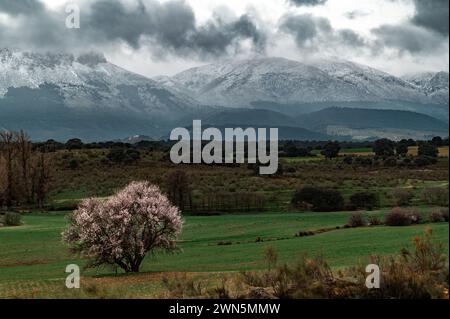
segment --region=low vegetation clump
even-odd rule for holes
[[[364,209],[371,210],[377,207],[379,207],[379,199],[377,195],[377,194],[369,192],[360,192],[353,194],[350,198],[350,203],[357,209]]]
[[[449,212],[448,208],[443,208],[441,209],[434,209],[430,212],[429,217],[429,221],[433,223],[444,222],[448,222],[449,220]]]
[[[390,194],[393,200],[394,205],[397,206],[409,206],[413,197],[413,193],[409,190],[401,188],[397,188],[393,190],[392,189],[391,194]]]
[[[21,214],[13,212],[6,212],[4,216],[4,224],[7,226],[20,226],[22,223],[22,218]]]
[[[380,269],[380,287],[376,289],[367,289],[366,284],[367,273],[364,265],[333,272],[323,257],[310,258],[305,254],[300,256],[297,262],[290,264],[278,262],[278,257],[275,251],[270,247],[265,252],[266,269],[261,271],[246,271],[234,276],[230,276],[223,278],[220,284],[212,286],[203,283],[185,275],[169,279],[163,279],[163,285],[167,290],[164,297],[171,298],[272,299],[344,299],[403,299],[448,298],[448,266],[442,244],[433,244],[431,229],[427,229],[424,235],[413,238],[414,250],[404,249],[396,256],[384,257],[373,256],[369,258],[369,263],[378,265]]]
[[[383,225],[383,223],[381,219],[377,216],[373,215],[369,215],[368,220],[368,225],[371,226],[376,226]]]
[[[350,215],[347,225],[354,228],[357,227],[361,227],[366,225],[366,223],[363,218],[362,213],[358,212],[355,212]]]
[[[305,187],[296,191],[292,199],[292,204],[297,208],[308,210],[325,212],[334,211],[339,211],[343,209],[344,205],[344,200],[340,192],[334,190],[311,187]]]
[[[422,221],[422,216],[415,210],[410,208],[406,208],[394,207],[385,217],[385,225],[390,226],[408,226],[414,224],[418,224]]]
[[[448,189],[447,189],[435,187],[433,188],[426,188],[422,191],[421,196],[424,201],[425,202],[430,205],[444,206],[448,206],[449,202],[449,193]]]

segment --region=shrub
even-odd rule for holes
[[[395,167],[397,164],[397,158],[395,157],[390,157],[386,158],[383,162],[383,165],[386,167]]]
[[[396,206],[408,206],[410,203],[413,197],[413,195],[411,191],[401,188],[396,188],[390,194],[394,202],[395,207]]]
[[[420,156],[424,156],[433,157],[433,158],[437,157],[439,153],[438,148],[434,145],[430,143],[421,143],[419,146],[418,151],[418,155]]]
[[[304,188],[297,190],[294,195],[292,200],[292,204],[296,207],[309,210],[310,209],[314,211],[339,211],[343,209],[344,205],[344,200],[341,194],[337,191],[318,188],[312,187],[304,187]]]
[[[428,204],[433,205],[444,206],[448,206],[449,198],[449,193],[448,189],[440,188],[434,187],[436,188],[427,188],[422,191],[421,196],[424,201]]]
[[[333,273],[325,260],[321,257],[309,258],[304,254],[294,263],[287,264],[279,262],[275,251],[269,247],[265,253],[266,269],[259,271],[246,271],[239,274],[225,277],[219,285],[209,286],[200,280],[195,281],[186,275],[182,276],[177,276],[172,279],[163,278],[163,284],[168,290],[164,297],[175,298],[204,298],[267,299],[286,298],[293,299],[297,298],[332,299],[390,299],[413,298],[443,298],[448,299],[448,265],[442,243],[434,243],[431,230],[427,229],[425,236],[413,238],[414,250],[404,249],[397,256],[381,257],[374,256],[369,259],[369,263],[379,265],[381,281],[379,289],[367,289],[365,284],[367,276],[366,269],[367,263],[361,263],[361,266],[346,269]]]
[[[429,217],[430,222],[436,223],[439,222],[448,222],[449,220],[449,212],[448,208],[444,209],[435,209],[430,212]]]
[[[110,150],[106,157],[111,162],[117,164],[123,164],[130,165],[136,163],[140,158],[140,153],[138,150],[130,149],[126,150],[122,149],[114,149]]]
[[[379,265],[380,269],[380,278],[382,278],[379,289],[369,289],[365,288],[364,282],[367,275],[364,264],[359,270],[352,270],[349,275],[355,278],[358,284],[353,286],[348,286],[346,297],[369,299],[426,299],[443,298],[448,299],[448,263],[444,251],[442,243],[434,243],[432,239],[432,234],[431,229],[427,229],[425,236],[416,236],[413,241],[414,246],[413,250],[403,248],[398,256],[382,257],[373,257],[370,263]]]
[[[435,223],[444,222],[444,218],[439,210],[433,210],[429,215],[429,221],[433,223]]]
[[[347,224],[351,227],[360,227],[365,225],[365,223],[362,214],[359,212],[355,213],[352,213],[350,216]]]
[[[19,226],[22,224],[21,219],[21,215],[18,213],[11,212],[7,212],[4,217],[4,221],[6,226]]]
[[[158,187],[145,182],[132,182],[126,187],[105,201],[93,198],[84,200],[79,207],[69,218],[69,226],[63,234],[63,239],[71,246],[72,251],[80,253],[91,259],[88,266],[93,267],[104,265],[118,266],[128,272],[138,272],[141,264],[147,253],[159,249],[170,251],[176,248],[175,241],[182,228],[182,223],[179,209],[171,204],[167,198],[161,193]]]
[[[379,157],[386,158],[394,155],[395,146],[394,142],[388,139],[380,139],[374,142],[373,152]]]
[[[385,217],[385,224],[388,226],[408,226],[412,224],[417,224],[421,222],[422,218],[422,217],[419,213],[412,209],[403,209],[399,207],[394,207]]]
[[[351,156],[346,156],[343,158],[343,162],[348,165],[351,165],[353,162],[353,157]]]
[[[422,167],[434,164],[437,162],[436,158],[435,158],[428,156],[419,156],[414,159],[414,165],[419,166],[417,167]]]
[[[372,226],[376,226],[384,224],[383,223],[378,217],[374,215],[370,215],[368,218],[368,225]]]
[[[379,206],[379,201],[378,197],[375,193],[365,192],[354,193],[350,198],[350,200],[351,204],[357,208],[361,208],[371,210],[374,208]]]

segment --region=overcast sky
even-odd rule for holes
[[[66,0],[0,0],[0,47],[13,47],[25,50],[78,52],[93,50],[103,52],[110,61],[129,70],[148,76],[171,75],[190,67],[213,62],[228,58],[262,56],[278,56],[301,61],[317,57],[338,57],[365,64],[398,75],[427,71],[448,70],[449,48],[449,31],[448,26],[449,0],[72,0],[68,2],[78,4],[81,11],[81,29],[65,29]]]

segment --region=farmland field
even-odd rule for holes
[[[64,149],[50,153],[53,169],[51,184],[45,206],[39,209],[35,204],[12,208],[22,216],[22,225],[13,227],[0,227],[0,298],[156,298],[167,297],[163,278],[187,275],[213,286],[219,284],[224,277],[235,276],[246,270],[265,270],[267,265],[263,254],[270,246],[278,253],[279,261],[294,264],[303,253],[311,257],[322,256],[336,273],[363,263],[367,264],[371,255],[398,255],[402,248],[412,248],[414,237],[423,234],[426,229],[432,228],[434,243],[441,243],[447,258],[449,249],[448,222],[430,222],[430,212],[448,208],[448,157],[444,155],[425,167],[402,164],[403,159],[398,159],[399,167],[393,167],[384,164],[383,160],[374,158],[366,148],[343,149],[339,157],[332,159],[316,156],[280,158],[280,172],[273,176],[258,176],[250,165],[175,165],[168,161],[164,150],[141,149],[139,160],[132,163],[113,163],[108,157],[113,150],[89,148],[72,150]],[[185,174],[191,204],[183,209],[183,230],[177,242],[178,250],[172,254],[155,253],[146,257],[138,274],[125,274],[122,270],[109,267],[83,269],[87,260],[71,253],[68,246],[63,243],[61,234],[68,224],[67,217],[83,199],[91,197],[107,198],[132,181],[146,181],[159,186],[164,194],[169,193],[171,176],[181,171]],[[368,192],[377,197],[377,206],[371,211],[359,208],[365,220],[374,215],[381,221],[397,205],[393,191],[408,194],[407,209],[421,214],[423,220],[418,224],[402,227],[382,226],[345,227],[356,208],[349,205],[353,194]],[[341,195],[344,205],[339,211],[315,212],[294,206],[292,200],[295,192],[304,187],[333,190]],[[82,267],[82,289],[74,291],[65,288],[66,268],[71,263]],[[370,160],[370,166],[356,160],[350,164],[345,161],[345,152],[358,159],[362,156]],[[424,194],[447,194],[447,200],[432,203]],[[410,156],[411,164],[415,157]]]
[[[448,255],[448,223],[426,224],[399,228],[383,226],[348,229],[338,229],[312,236],[299,238],[294,236],[297,232],[342,226],[347,222],[349,212],[334,212],[330,213],[267,213],[243,215],[237,214],[204,217],[196,216],[184,216],[184,231],[179,244],[180,252],[170,255],[148,256],[144,262],[141,275],[124,275],[107,268],[83,271],[83,280],[105,290],[102,294],[114,294],[114,289],[126,289],[126,296],[135,298],[156,297],[161,293],[161,276],[185,272],[192,273],[200,278],[214,281],[219,274],[265,267],[262,256],[265,247],[270,245],[278,252],[282,261],[292,262],[302,253],[307,253],[312,256],[320,254],[326,258],[333,269],[351,266],[366,261],[369,255],[382,255],[398,253],[401,248],[411,246],[413,237],[422,234],[426,227],[432,227],[435,240],[445,243],[445,251]],[[79,292],[72,294],[63,289],[66,265],[74,263],[82,266],[86,262],[70,254],[67,248],[62,244],[60,234],[66,225],[65,212],[56,213],[38,213],[26,215],[23,226],[0,229],[0,298],[10,297],[25,298],[32,297],[41,298],[60,296],[71,297],[78,297]],[[364,212],[365,217],[371,214],[383,217],[385,210],[370,212]],[[420,211],[425,213],[429,210],[423,206]]]

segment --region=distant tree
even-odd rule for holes
[[[410,143],[406,140],[404,139],[400,141],[396,144],[396,154],[403,157],[407,155],[409,150]]]
[[[182,212],[187,208],[187,206],[192,207],[192,198],[190,185],[188,177],[186,173],[180,170],[177,170],[170,173],[167,178],[167,182],[168,196],[172,203],[179,207]]]
[[[32,189],[32,197],[36,197],[35,199],[39,207],[42,208],[47,197],[50,189],[51,171],[51,164],[50,160],[45,153],[42,152],[35,154],[34,159],[32,165],[32,177],[31,181]]]
[[[413,193],[410,190],[401,188],[396,188],[391,191],[390,195],[394,202],[395,206],[409,206],[413,197]]]
[[[81,149],[83,146],[83,144],[81,140],[77,138],[72,138],[74,139],[70,139],[66,142],[65,147],[69,150]]]
[[[419,156],[423,156],[434,157],[434,158],[438,157],[439,152],[437,147],[434,144],[430,143],[422,143],[419,145],[418,154]]]
[[[87,199],[82,202],[79,207],[69,218],[69,227],[63,232],[63,240],[70,245],[72,251],[79,253],[89,258],[88,267],[95,267],[103,265],[111,265],[122,268],[126,272],[139,272],[141,264],[147,254],[160,249],[167,250],[172,250],[176,248],[175,241],[182,228],[182,222],[179,209],[171,204],[169,200],[161,193],[158,187],[145,182],[133,182],[126,187],[105,201],[98,199]]]
[[[378,156],[384,158],[392,156],[394,156],[395,143],[392,141],[388,139],[380,139],[374,142],[373,152]]]
[[[440,136],[437,136],[432,138],[431,143],[432,144],[437,147],[442,147],[444,145],[444,141],[443,140]]]
[[[140,158],[140,153],[138,150],[130,149],[115,148],[115,149],[110,150],[108,154],[106,156],[109,161],[116,164],[128,164],[128,165],[136,163]]]
[[[312,155],[311,152],[311,150],[307,148],[299,147],[293,142],[291,141],[287,141],[283,148],[283,149],[287,157],[307,157]]]
[[[344,205],[344,200],[340,192],[333,190],[319,188],[313,187],[305,187],[300,189],[295,192],[291,202],[297,208],[315,211],[339,211],[343,209]]]
[[[377,195],[377,194],[369,192],[359,192],[354,194],[350,197],[350,201],[353,206],[358,209],[360,208],[365,209],[371,210],[374,208],[379,206],[379,199]]]
[[[2,171],[5,176],[5,181],[3,193],[2,197],[3,197],[4,204],[8,207],[12,207],[14,193],[13,192],[14,185],[13,180],[14,176],[13,167],[13,162],[17,151],[16,138],[16,134],[8,131],[0,132],[0,154],[4,161],[3,167]]]
[[[321,153],[325,158],[330,159],[338,157],[340,150],[340,144],[337,142],[328,142],[324,147]]]
[[[18,171],[22,172],[18,178],[17,185],[20,189],[20,192],[27,201],[30,202],[32,201],[32,191],[30,174],[32,157],[32,144],[27,135],[24,131],[17,132],[16,142],[17,140],[17,147],[18,163],[19,167]]]

